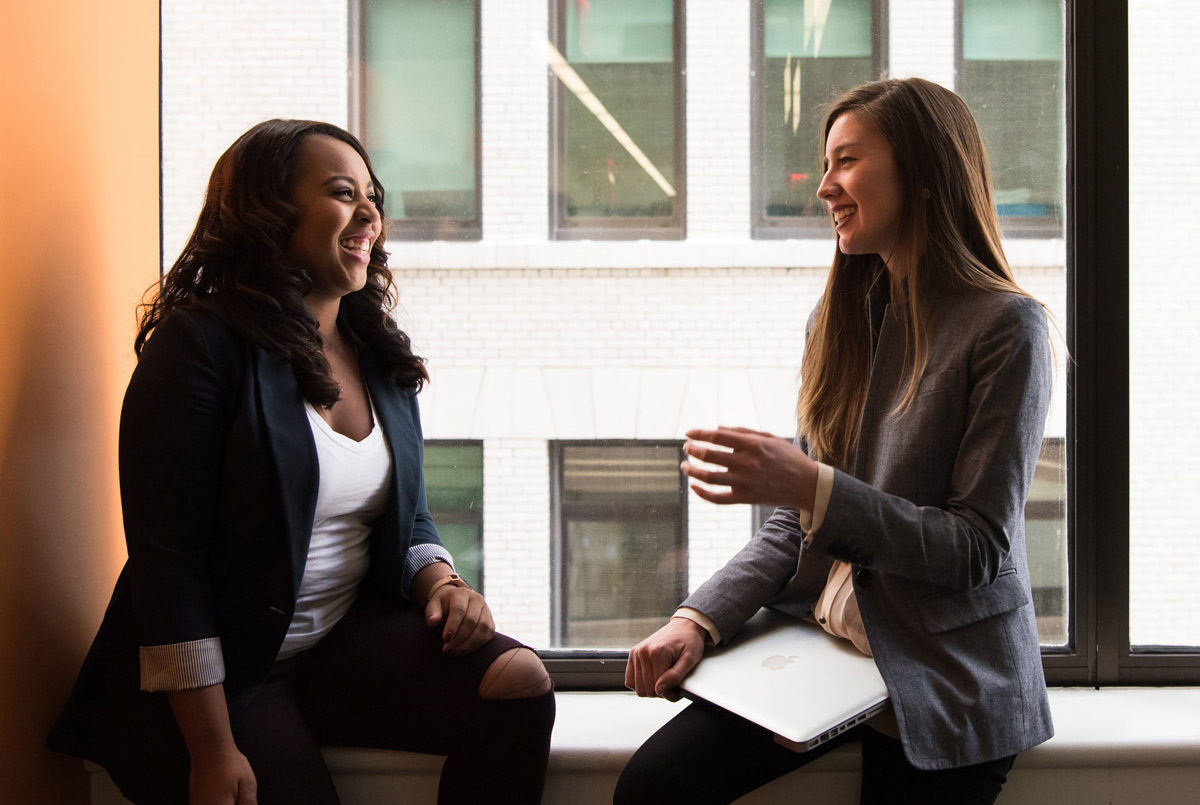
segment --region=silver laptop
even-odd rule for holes
[[[815,625],[764,607],[744,625],[730,644],[707,649],[704,657],[680,685],[687,698],[707,701],[774,732],[777,742],[796,751],[807,751],[884,710],[889,693],[872,659],[859,653],[849,641],[833,637]]]

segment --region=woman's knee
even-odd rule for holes
[[[539,658],[531,649],[518,647],[501,654],[487,669],[480,684],[479,693],[481,698],[489,700],[513,699],[534,697],[549,692],[552,687],[550,678]]]

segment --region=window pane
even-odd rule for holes
[[[387,212],[393,220],[436,219],[474,220],[477,216],[476,157],[476,2],[469,0],[365,0],[364,137],[377,173],[387,192]]]
[[[989,151],[998,211],[1005,218],[1061,220],[1063,213],[1064,179],[1064,68],[1063,9],[1060,0],[963,0],[962,39],[962,62],[958,88],[977,119]]]
[[[1200,75],[1200,17],[1194,4],[1132,0],[1129,4],[1130,306],[1130,642],[1137,650],[1161,646],[1200,646],[1200,541],[1197,537],[1196,501],[1200,499],[1200,430],[1196,420],[1200,358],[1200,320],[1195,307],[1200,290],[1192,232],[1200,199],[1200,155],[1195,136],[1198,121],[1195,76]]]
[[[660,627],[687,593],[686,524],[680,463],[683,457],[679,443],[651,446],[561,445],[557,454],[561,476],[559,500],[561,589],[557,647],[627,648]]]
[[[675,210],[675,114],[676,68],[674,54],[674,17],[672,0],[605,0],[584,4],[565,2],[565,38],[562,54],[567,66],[554,69],[562,82],[565,160],[565,218],[670,218]]]
[[[1060,437],[1045,438],[1026,508],[1026,541],[1034,604],[1038,619],[1039,638],[1042,646],[1065,646],[1069,639],[1068,628],[1066,499],[1066,460],[1064,440]]]
[[[872,0],[834,0],[826,5],[804,0],[765,0],[763,10],[763,64],[757,79],[760,83],[762,139],[762,208],[767,217],[823,216],[823,208],[815,194],[823,172],[818,142],[825,106],[844,91],[873,78],[875,71],[872,43]]]
[[[428,507],[442,541],[454,559],[456,572],[477,589],[483,590],[482,544],[483,502],[483,448],[481,444],[452,444],[427,442],[425,446],[424,469]]]

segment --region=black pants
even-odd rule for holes
[[[555,709],[552,692],[532,698],[491,701],[478,697],[479,682],[494,658],[521,644],[501,634],[473,654],[457,657],[442,655],[440,630],[425,627],[422,611],[357,605],[316,648],[276,664],[266,683],[234,725],[234,738],[256,773],[260,805],[336,805],[339,800],[318,746],[331,745],[397,749],[445,755],[438,798],[438,803],[540,803]]]
[[[726,804],[784,774],[812,762],[840,745],[862,741],[862,785],[860,801],[863,805],[930,805],[991,805],[998,795],[1016,756],[968,767],[939,771],[922,771],[912,766],[904,756],[900,742],[865,726],[856,727],[806,753],[794,752],[775,743],[769,731],[720,709],[694,703],[656,732],[638,749],[624,770],[613,795],[616,805]]]

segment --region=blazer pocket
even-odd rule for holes
[[[920,601],[918,605],[923,625],[928,633],[940,633],[972,624],[985,619],[1017,609],[1032,602],[1030,593],[1018,576],[1014,568],[1002,572],[992,584],[982,588],[971,590],[958,590],[940,594]]]
[[[951,369],[927,374],[922,378],[918,388],[918,396],[947,389],[957,388],[959,384],[959,371],[956,367]]]

